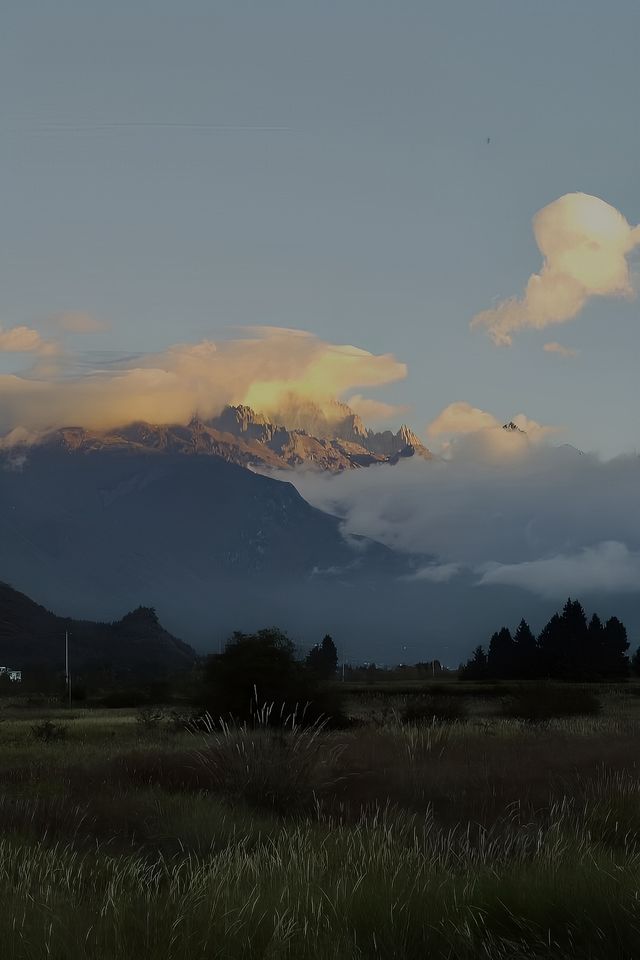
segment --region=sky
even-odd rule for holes
[[[453,403],[502,421],[518,414],[558,429],[555,437],[606,457],[640,448],[637,408],[638,302],[640,195],[638,191],[637,56],[640,10],[635,0],[567,0],[380,3],[375,0],[234,2],[26,2],[4,6],[0,36],[0,191],[0,373],[20,373],[38,361],[30,383],[65,380],[65,370],[140,353],[176,375],[175,344],[197,344],[178,366],[208,363],[203,340],[226,344],[216,361],[241,352],[238,343],[257,341],[261,358],[277,348],[291,358],[285,376],[279,367],[273,379],[298,378],[289,366],[323,375],[317,344],[354,346],[373,355],[372,366],[397,373],[338,380],[344,396],[361,395],[409,408],[402,416],[423,436]],[[135,398],[147,391],[155,364],[137,358],[127,371]],[[210,382],[218,383],[218,368],[194,387],[200,404]],[[581,256],[596,241],[595,254],[575,265],[575,223]],[[282,327],[307,332],[300,359],[300,337],[273,333]],[[49,405],[51,394],[44,389],[28,402]]]

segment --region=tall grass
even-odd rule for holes
[[[208,733],[166,736],[162,729],[141,730],[133,715],[114,724],[77,716],[64,742],[45,743],[32,739],[29,721],[0,724],[0,948],[3,960],[201,960],[375,960],[436,960],[576,958],[580,960],[635,960],[640,954],[640,772],[637,747],[638,720],[631,707],[619,697],[598,716],[553,721],[543,726],[489,715],[449,724],[404,725],[392,717],[386,725],[336,732],[297,725],[245,727],[211,724]]]
[[[560,803],[536,829],[510,818],[487,831],[466,829],[445,831],[430,822],[384,810],[348,828],[337,824],[293,823],[274,837],[250,845],[241,837],[215,855],[148,859],[140,856],[114,857],[100,850],[80,854],[68,845],[26,847],[13,841],[0,841],[0,931],[4,956],[80,958],[152,957],[158,960],[215,956],[229,958],[386,958],[559,957],[636,957],[640,936],[640,906],[637,895],[640,861],[636,843],[628,840],[613,849],[591,835],[587,823],[577,828],[577,812]]]

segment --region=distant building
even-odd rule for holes
[[[22,682],[22,671],[18,670],[8,667],[4,666],[0,666],[0,676],[7,675],[10,681],[17,682]]]

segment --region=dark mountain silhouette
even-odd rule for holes
[[[290,483],[257,474],[216,457],[183,454],[118,446],[95,448],[47,445],[32,447],[18,470],[11,456],[0,453],[0,577],[54,609],[70,610],[75,616],[104,620],[141,603],[155,607],[166,624],[179,634],[210,643],[234,629],[289,622],[295,609],[305,623],[317,620],[327,604],[337,604],[346,622],[375,621],[376,588],[382,580],[391,584],[411,568],[411,561],[368,539],[343,537],[338,519],[310,506]],[[346,611],[340,585],[348,585],[351,611]]]
[[[45,668],[52,671],[64,670],[64,632],[69,631],[71,658],[74,673],[104,669],[114,674],[148,678],[159,677],[190,668],[196,660],[196,654],[190,646],[168,633],[161,625],[153,608],[140,607],[113,623],[101,623],[58,616],[6,584],[0,582],[0,663],[28,672],[29,668]]]

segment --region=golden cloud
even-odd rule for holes
[[[53,346],[47,341],[43,340],[40,334],[35,330],[26,326],[17,326],[4,330],[0,327],[0,352],[14,353],[23,352],[46,352]]]
[[[471,322],[472,328],[483,328],[497,345],[511,345],[513,333],[524,328],[540,329],[572,319],[580,312],[591,297],[598,296],[634,296],[627,257],[640,243],[640,226],[632,227],[619,211],[599,198],[582,193],[572,193],[559,198],[538,212],[533,219],[534,236],[544,260],[542,270],[529,278],[523,297],[506,299],[496,307],[477,314]]]
[[[99,430],[136,421],[187,423],[195,413],[207,419],[220,411],[225,404],[246,403],[266,413],[285,410],[298,403],[313,403],[330,410],[345,392],[358,387],[379,386],[406,376],[406,366],[389,354],[375,355],[353,346],[328,344],[311,334],[295,330],[267,327],[250,329],[244,339],[176,345],[161,353],[81,372],[60,368],[57,376],[54,364],[33,368],[27,375],[0,375],[0,431],[5,432],[19,426],[29,430],[42,431],[70,424]]]
[[[573,358],[577,356],[577,350],[573,349],[554,341],[548,342],[543,345],[543,350],[548,353],[553,353],[566,358]]]
[[[463,401],[458,401],[446,406],[428,426],[427,433],[432,437],[464,437],[481,433],[495,447],[509,449],[513,444],[510,438],[515,436],[518,443],[520,439],[537,443],[560,428],[542,425],[521,413],[509,419],[519,430],[509,431],[502,429],[505,423],[492,414]]]

